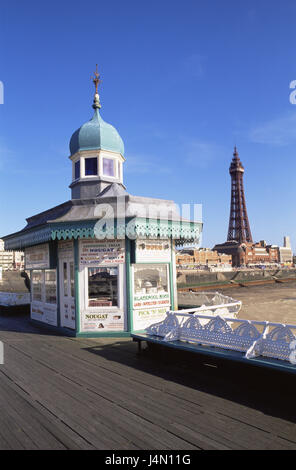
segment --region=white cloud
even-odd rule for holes
[[[249,136],[251,142],[256,143],[274,145],[278,146],[282,146],[290,144],[296,142],[296,113],[290,113],[268,121],[252,129],[251,130]]]

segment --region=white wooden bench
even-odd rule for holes
[[[160,344],[170,347],[188,350],[202,354],[269,367],[276,368],[296,373],[296,325],[290,325],[268,322],[253,321],[217,316],[202,315],[195,313],[193,308],[189,311],[168,311],[165,319],[161,322],[149,326],[145,332],[132,334],[133,339],[138,342],[140,348],[142,341]]]

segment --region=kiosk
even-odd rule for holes
[[[71,200],[27,219],[27,225],[22,231],[4,237],[5,249],[25,251],[25,269],[30,272],[31,286],[31,320],[74,336],[124,336],[144,329],[149,325],[163,319],[167,310],[177,308],[175,257],[175,246],[198,240],[202,229],[202,222],[192,222],[181,218],[176,204],[172,201],[133,196],[128,193],[123,183],[124,145],[116,129],[102,120],[99,110],[101,106],[98,91],[99,75],[96,70],[94,81],[96,89],[93,104],[94,114],[91,120],[80,127],[72,136],[70,142],[70,158],[72,165]]]

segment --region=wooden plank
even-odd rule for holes
[[[258,445],[261,441],[261,447],[263,444],[265,449],[267,447],[270,442],[270,437],[266,438],[265,434],[264,437],[263,443],[262,441],[262,436],[260,440],[257,434],[257,441]],[[146,414],[147,412],[147,403],[139,403],[139,408],[138,406],[137,413],[141,413],[141,410],[145,409]],[[79,376],[79,381],[83,380],[83,370],[76,370],[77,366],[76,364],[75,369],[75,375]],[[225,422],[221,424],[220,433],[223,431],[223,427],[230,428],[230,424],[234,427],[234,423],[226,423]],[[104,372],[103,382],[100,386],[104,388],[105,387],[106,389],[106,381],[107,383],[106,374],[106,369]],[[128,390],[122,390],[122,387],[121,390],[116,390],[116,394],[119,391],[120,393],[119,397],[120,396],[124,396],[124,393],[128,392],[126,391]],[[112,387],[116,389],[116,385],[118,385],[117,383],[111,382],[109,387]],[[101,389],[100,393],[110,393],[111,388],[109,390],[107,387],[107,389],[103,391]],[[62,364],[63,369],[64,367],[68,368],[69,364]],[[136,397],[133,397],[131,403],[134,403],[134,400],[136,400]],[[189,419],[191,415],[184,417],[183,418]],[[157,403],[159,400],[159,395],[157,398]],[[157,415],[153,418],[157,420]],[[162,416],[164,410],[162,408]],[[91,386],[91,383],[88,383],[89,386]],[[60,361],[58,365],[61,365]],[[169,410],[172,412],[173,410],[174,409]],[[208,420],[208,417],[206,417],[206,420]],[[252,430],[252,431],[254,435],[254,430]],[[116,399],[116,396],[113,398]],[[231,435],[228,437],[231,438]],[[91,377],[92,381],[93,377]],[[221,434],[220,437],[222,439]],[[228,445],[230,441],[231,440],[229,440]],[[65,358],[64,356],[63,361]],[[127,406],[127,404],[124,405]],[[132,406],[135,407],[135,405]]]
[[[172,366],[169,359],[157,362],[153,356],[145,355],[139,358],[135,354],[137,346],[128,340],[116,339],[65,338],[51,335],[36,334],[38,330],[33,330],[24,326],[21,333],[10,331],[7,323],[6,330],[0,334],[5,343],[6,365],[0,367],[0,388],[4,385],[0,400],[1,407],[6,404],[7,409],[0,422],[0,448],[11,448],[12,444],[19,448],[41,448],[47,444],[49,448],[92,447],[96,448],[189,449],[197,448],[210,449],[247,449],[296,448],[292,431],[296,426],[290,421],[265,415],[258,409],[244,405],[235,399],[227,400],[229,384],[215,372],[207,374],[200,364],[196,370],[186,369],[182,360]],[[5,441],[4,427],[8,427],[9,433]],[[238,388],[238,392],[243,396],[248,392]],[[17,320],[12,326],[17,329]]]
[[[165,445],[167,449],[172,445],[176,447],[184,448],[184,443],[180,438],[173,436],[168,433],[163,433],[161,437],[157,437],[157,427],[153,424],[130,412],[109,401],[104,396],[100,397],[100,401],[95,401],[96,412],[93,407],[91,411],[92,421],[90,422],[85,418],[89,413],[91,406],[89,393],[84,390],[82,395],[79,400],[79,393],[81,389],[76,384],[72,383],[71,386],[75,388],[75,397],[68,397],[68,402],[61,394],[62,390],[66,395],[66,384],[64,379],[60,386],[61,390],[58,390],[59,384],[62,377],[55,376],[55,389],[51,389],[50,393],[47,391],[49,383],[43,384],[36,379],[38,367],[34,365],[34,373],[29,373],[26,378],[27,382],[23,385],[32,396],[34,393],[34,386],[36,381],[43,400],[49,408],[51,405],[50,401],[55,404],[55,408],[59,414],[63,413],[63,419],[69,419],[75,408],[75,416],[71,417],[72,426],[74,422],[84,428],[83,432],[87,431],[86,426],[94,430],[96,437],[98,429],[102,431],[103,423],[108,423],[109,436],[103,433],[99,440],[103,442],[107,439],[109,446],[112,438],[114,446],[114,429],[121,430],[121,441],[126,434],[129,434],[133,440],[142,441],[144,446],[151,445],[155,448],[161,448]],[[137,428],[142,428],[140,437]],[[186,443],[185,448],[194,448]],[[59,405],[62,399],[63,406]],[[113,426],[109,429],[109,423]],[[83,409],[79,407],[83,404]]]

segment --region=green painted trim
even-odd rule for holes
[[[144,237],[165,239],[170,238],[177,239],[181,245],[186,241],[193,241],[198,239],[202,230],[202,224],[197,222],[178,221],[140,218],[135,217],[131,219],[126,219],[123,223],[116,219],[114,227],[107,227],[106,231],[102,231],[101,235],[105,235],[105,239],[124,238],[130,238],[132,239]],[[64,222],[55,224],[51,224],[51,236],[53,240],[56,239],[60,240],[84,238],[94,238],[96,235],[95,230],[96,220]]]
[[[54,332],[56,335],[59,334],[62,336],[75,337],[87,337],[92,338],[107,337],[112,338],[112,337],[116,338],[121,337],[130,337],[131,332],[110,332],[112,331],[102,333],[90,332],[77,332],[74,330],[62,327],[56,327],[52,325],[41,322],[37,320],[29,319],[30,323],[43,329]]]
[[[80,306],[79,287],[80,289],[79,282],[79,242],[76,238],[74,241],[74,265],[75,287],[75,314],[76,312],[75,318],[76,334],[80,332]]]
[[[133,331],[133,300],[132,287],[131,264],[131,240],[127,238],[125,243],[126,247],[126,290],[127,324],[127,328],[129,332]]]
[[[121,337],[130,337],[131,333],[126,331],[120,332],[113,332],[109,331],[111,332],[98,333],[94,332],[82,332],[76,333],[76,335],[75,336],[79,338],[80,337],[99,338],[100,337],[108,337],[112,338],[112,337],[116,338]]]
[[[51,230],[49,226],[45,225],[46,226],[39,226],[38,228],[26,230],[22,230],[19,232],[3,237],[5,244],[5,250],[18,250],[23,251],[25,247],[43,244],[48,242],[52,239],[51,234]]]
[[[142,238],[158,238],[162,239],[171,238],[175,239],[177,245],[181,245],[186,242],[197,241],[202,231],[202,223],[197,222],[175,221],[170,220],[166,221],[158,219],[135,218],[128,218],[123,222],[116,219],[113,227],[102,232],[106,239],[112,239],[117,238],[121,239],[131,237],[131,239]],[[5,249],[23,250],[26,247],[37,245],[53,240],[61,240],[87,238],[95,238],[95,227],[97,219],[51,223],[31,229],[22,231],[3,237],[5,244]]]

